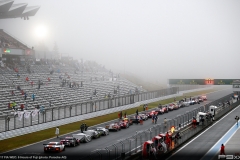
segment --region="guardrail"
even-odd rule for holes
[[[102,149],[98,149],[91,152],[90,156],[79,158],[82,159],[107,159],[112,160],[119,159],[123,159],[127,157],[133,158],[132,156],[139,158],[141,157],[141,149],[144,142],[150,140],[155,136],[168,131],[171,126],[175,126],[176,132],[181,132],[181,139],[176,140],[171,142],[171,144],[168,149],[167,153],[157,155],[158,158],[166,158],[171,153],[178,147],[182,145],[192,137],[205,129],[205,128],[214,123],[210,118],[206,120],[203,124],[196,127],[196,128],[191,125],[192,121],[192,117],[196,117],[197,113],[207,111],[212,104],[216,106],[224,102],[225,105],[221,111],[215,116],[215,120],[220,118],[234,108],[240,104],[240,101],[233,101],[232,96],[234,95],[229,93],[229,95],[208,104],[195,109],[182,115],[175,116],[176,118],[168,120],[166,129],[163,123],[155,125],[146,130],[141,131],[137,131],[134,135],[125,139],[118,140],[118,143],[108,146]],[[229,101],[230,105],[225,104],[225,101]]]
[[[119,97],[103,99],[94,101],[90,101],[82,103],[74,104],[74,103],[59,107],[46,107],[38,109],[34,109],[15,112],[11,110],[7,111],[3,111],[5,115],[0,116],[0,133],[6,131],[13,130],[26,127],[40,124],[58,120],[76,116],[95,112],[127,105],[133,104],[137,102],[145,101],[151,99],[172,95],[178,93],[178,88],[176,87],[160,90],[152,92],[146,92],[137,94],[133,94]],[[10,121],[8,120],[10,117]]]

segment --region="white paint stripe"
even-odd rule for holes
[[[218,123],[224,118],[230,114],[231,113],[238,108],[239,108],[240,105],[238,106],[234,109],[219,120],[211,126],[208,128],[203,132],[193,139],[178,150],[174,153],[168,158],[165,160],[168,160],[177,153],[183,149],[188,145],[198,138],[200,136],[203,134]]]
[[[221,138],[213,145],[211,149],[209,149],[207,153],[203,156],[203,158],[201,158],[201,160],[204,159],[204,158],[211,150],[216,147],[217,144],[224,138],[225,138],[225,137],[230,131],[232,129],[236,126],[235,122],[234,124],[228,131],[228,132],[223,135],[222,138]],[[235,130],[233,134],[229,137],[225,143],[226,145],[228,141],[232,138],[239,128],[238,126],[238,129]],[[217,153],[215,153],[212,159],[214,158]]]

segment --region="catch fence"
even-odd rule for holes
[[[8,131],[36,125],[59,120],[67,118],[81,115],[95,112],[109,109],[127,105],[132,104],[143,101],[152,99],[166,96],[176,94],[179,92],[177,87],[170,88],[154,91],[128,95],[117,97],[85,102],[76,104],[73,103],[58,107],[52,107],[36,109],[33,108],[29,110],[13,112],[14,111],[4,111],[5,115],[0,115],[0,133]]]
[[[157,154],[158,158],[164,157],[169,153],[173,151],[177,147],[181,145],[189,139],[210,125],[215,122],[210,118],[209,118],[199,124],[196,128],[192,127],[192,119],[197,116],[198,112],[202,112],[209,111],[211,105],[217,106],[222,109],[215,115],[214,120],[217,120],[227,113],[240,104],[240,102],[233,98],[233,94],[228,95],[210,103],[195,109],[187,112],[181,115],[176,116],[174,119],[169,119],[167,122],[167,127],[165,127],[163,123],[158,124],[154,125],[147,130],[137,131],[133,136],[123,139],[118,140],[118,142],[114,144],[101,149],[97,149],[91,152],[91,154],[86,157],[80,157],[80,159],[87,159],[112,160],[123,159],[127,157],[131,157],[133,155],[141,157],[141,152],[143,145],[143,143],[149,140],[152,140],[153,137],[158,135],[161,133],[167,133],[173,125],[175,128],[175,133],[180,131],[181,135],[181,139],[176,139],[170,142],[172,143],[167,147],[167,152],[165,153],[158,151],[159,154]]]

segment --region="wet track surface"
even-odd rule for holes
[[[108,146],[118,142],[118,140],[129,137],[135,134],[136,131],[145,130],[149,128],[152,124],[151,120],[147,120],[146,122],[145,120],[143,125],[138,125],[134,124],[127,129],[122,129],[121,131],[117,132],[110,132],[110,135],[106,136],[102,136],[102,137],[98,139],[94,139],[89,143],[82,143],[78,146],[74,147],[66,147],[66,150],[62,152],[58,153],[44,153],[43,148],[43,144],[45,144],[49,142],[59,141],[59,139],[55,138],[36,143],[28,146],[24,147],[5,153],[1,154],[1,156],[8,155],[14,156],[21,155],[26,155],[57,156],[77,156],[76,160],[77,159],[86,155],[90,154],[91,151],[98,149],[104,148]],[[171,111],[162,115],[158,115],[158,123],[162,123],[164,119],[164,118],[171,119],[175,117],[175,116],[186,112],[186,111],[190,111],[202,105],[218,99],[228,94],[232,93],[232,89],[228,89],[224,90],[207,94],[208,99],[209,100],[200,104],[194,105],[187,107],[181,108],[177,110]],[[77,131],[74,133],[79,133],[81,131]],[[100,125],[98,126],[104,126],[105,128],[104,124]],[[66,135],[65,135],[61,137],[63,137],[68,136]],[[71,135],[74,134],[72,133],[68,135]],[[19,141],[23,141],[21,140],[19,139]],[[18,142],[14,142],[12,143],[16,143]],[[64,159],[64,157],[61,158]],[[117,118],[117,113],[116,116]]]

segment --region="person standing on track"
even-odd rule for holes
[[[155,125],[157,123],[158,117],[156,113],[155,118]]]
[[[238,124],[239,117],[237,115],[235,118],[236,122],[237,120],[237,126]]]
[[[58,139],[59,133],[59,128],[57,126],[56,129],[55,133]]]
[[[166,129],[167,125],[167,120],[168,119],[164,118],[164,126]]]
[[[225,147],[222,143],[220,151],[220,155],[226,155],[225,152]]]

